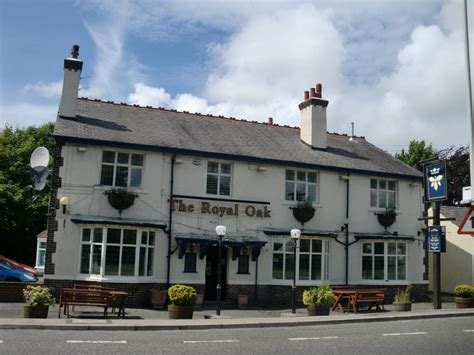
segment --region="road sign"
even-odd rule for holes
[[[458,234],[474,234],[474,206],[471,206],[469,210],[458,229]]]
[[[445,228],[441,226],[435,225],[433,226],[429,226],[428,229],[428,246],[429,252],[433,252],[437,253],[444,252],[446,251],[445,234]]]
[[[446,164],[444,160],[426,164],[424,167],[425,193],[425,202],[427,203],[435,201],[447,200],[447,181]]]

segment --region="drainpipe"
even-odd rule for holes
[[[350,194],[349,183],[350,182],[349,178],[349,174],[347,174],[345,179],[346,185],[346,216],[344,225],[345,227],[345,285],[348,285],[349,259],[349,198]]]
[[[170,188],[169,211],[169,217],[167,235],[168,233],[168,242],[167,265],[167,274],[166,289],[168,289],[170,285],[170,271],[171,257],[172,251],[171,253],[172,230],[172,218],[173,206],[174,184],[174,169],[176,158],[176,153],[174,153],[171,160],[171,171]]]

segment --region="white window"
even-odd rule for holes
[[[144,155],[140,154],[118,152],[103,150],[102,160],[101,177],[100,184],[102,185],[122,187],[142,187],[142,179]]]
[[[329,241],[325,241],[318,239],[299,239],[299,250],[297,250],[297,266],[298,264],[297,276],[299,280],[328,280],[329,250]],[[294,264],[294,240],[273,240],[273,256],[272,271],[273,279],[292,280],[295,271]]]
[[[231,164],[222,163],[216,162],[208,162],[207,173],[207,178],[206,193],[216,195],[230,196],[231,192]]]
[[[134,229],[108,228],[83,228],[81,239],[81,258],[80,273],[87,274],[114,276],[152,276],[153,272],[154,249],[155,239],[155,232],[151,231],[142,231]]]
[[[290,170],[285,170],[285,200],[290,201],[299,201],[310,200],[316,203],[317,199],[316,191],[317,183],[317,174],[314,172],[309,172]]]
[[[45,266],[46,248],[46,240],[39,240],[38,243],[37,259],[36,264],[37,267],[43,267]]]
[[[300,239],[299,243],[299,251],[298,255],[299,259],[299,280],[328,280],[329,249],[329,241],[325,241],[317,239]]]
[[[397,205],[397,181],[388,180],[370,179],[370,207],[383,208],[396,209]]]
[[[406,280],[406,242],[364,242],[362,245],[362,279],[369,280]]]

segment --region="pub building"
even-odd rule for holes
[[[416,297],[422,297],[427,287],[426,261],[420,222],[422,207],[421,174],[361,137],[326,132],[328,101],[323,97],[321,84],[306,91],[300,105],[300,127],[280,126],[270,118],[266,123],[219,116],[77,97],[82,64],[76,45],[70,58],[65,59],[63,90],[54,132],[55,148],[44,275],[45,284],[56,290],[78,283],[98,283],[128,292],[128,305],[147,306],[151,289],[164,289],[176,283],[191,285],[208,301],[216,300],[217,269],[220,264],[222,272],[222,297],[224,302],[236,303],[239,295],[247,295],[251,305],[273,305],[290,306],[294,272],[299,302],[302,290],[324,283],[370,287],[386,287],[391,291],[409,284],[413,285]],[[222,259],[218,260],[217,225],[225,225],[227,231],[222,240]],[[295,257],[290,229],[301,229]]]

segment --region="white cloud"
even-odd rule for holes
[[[134,91],[128,95],[128,101],[132,104],[137,104],[145,106],[149,105],[155,107],[170,107],[171,100],[171,96],[162,88],[157,88],[146,85],[143,83],[137,83],[134,87]]]
[[[55,82],[46,83],[42,82],[35,83],[33,84],[29,83],[24,86],[22,92],[29,94],[33,94],[48,99],[56,99],[60,97],[62,89],[62,81],[57,81]]]
[[[8,124],[12,126],[18,126],[23,127],[31,125],[40,125],[51,121],[55,121],[58,109],[58,104],[48,105],[39,105],[20,102],[7,105],[0,106],[0,128]]]

